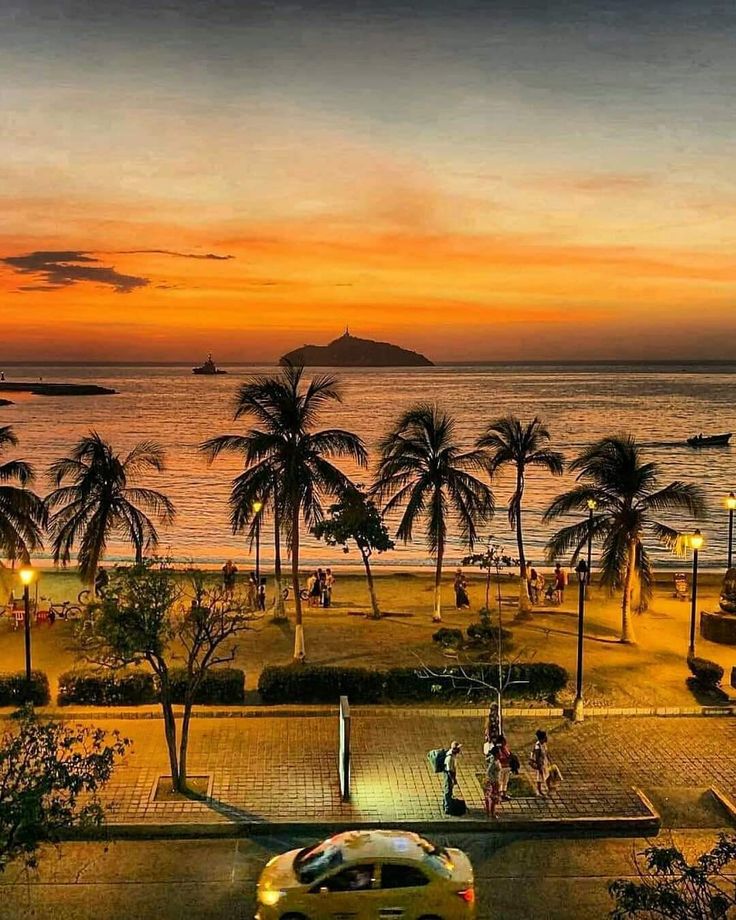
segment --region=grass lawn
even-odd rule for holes
[[[591,705],[692,705],[697,702],[687,685],[686,658],[690,604],[672,598],[671,575],[662,575],[649,611],[634,618],[638,646],[622,646],[618,641],[620,625],[620,599],[595,591],[587,605],[585,656],[585,697]],[[369,603],[363,575],[338,572],[333,607],[328,610],[305,608],[305,632],[309,663],[382,668],[424,662],[440,665],[448,662],[430,638],[438,626],[431,622],[432,582],[431,573],[376,573],[378,597],[383,611],[391,615],[377,622],[366,617]],[[574,680],[577,639],[577,586],[571,584],[562,607],[537,607],[530,622],[513,622],[517,582],[503,582],[503,623],[514,631],[513,655],[523,660],[552,661],[566,667]],[[236,664],[246,670],[247,689],[254,690],[264,665],[289,662],[293,643],[293,613],[287,623],[274,624],[268,615],[238,641]],[[33,666],[46,671],[54,687],[60,673],[74,666],[76,658],[72,625],[58,621],[53,625],[33,626]],[[444,625],[464,628],[477,618],[477,607],[483,603],[483,579],[470,579],[470,595],[474,610],[461,612],[454,610],[450,571],[446,573]],[[0,624],[0,671],[19,670],[23,667],[23,632],[4,622]],[[55,600],[75,599],[81,586],[74,572],[42,572],[38,592]],[[729,680],[731,666],[736,665],[736,649],[698,640],[697,654],[717,661],[726,669],[725,684]],[[699,609],[716,609],[721,577],[705,574],[699,586]],[[566,703],[573,697],[569,690],[563,698]]]

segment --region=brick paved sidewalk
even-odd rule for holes
[[[398,709],[395,713],[353,718],[352,802],[340,801],[336,761],[337,717],[263,717],[256,719],[201,719],[192,723],[189,759],[190,775],[211,775],[211,801],[153,802],[152,792],[159,775],[168,773],[161,721],[96,721],[102,728],[118,728],[134,740],[133,749],[105,792],[112,824],[153,824],[182,823],[215,825],[234,821],[251,824],[293,823],[346,824],[361,822],[459,822],[441,813],[441,778],[429,771],[425,752],[457,738],[465,743],[465,754],[459,759],[459,785],[469,807],[468,820],[484,820],[482,788],[482,721],[477,718],[430,715]],[[718,785],[729,795],[736,793],[736,719],[660,718],[606,719],[573,726],[559,720],[544,726],[550,734],[550,752],[566,779],[560,790],[547,799],[522,796],[500,806],[499,825],[578,819],[605,819],[615,815],[642,819],[648,811],[632,787]],[[536,725],[528,720],[507,720],[506,731],[525,771]]]

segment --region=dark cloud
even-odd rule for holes
[[[137,250],[128,250],[118,251],[118,254],[156,254],[167,255],[180,258],[221,261],[234,259],[234,255],[223,255],[211,253],[202,254],[190,253],[186,253],[162,249],[141,249]]]
[[[84,282],[109,286],[119,293],[128,293],[138,288],[148,286],[150,282],[147,278],[119,273],[113,267],[100,264],[100,260],[86,252],[80,251],[35,251],[23,255],[6,257],[0,260],[21,274],[33,276],[38,283],[26,286],[21,290],[52,291]]]

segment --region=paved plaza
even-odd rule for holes
[[[235,822],[247,825],[298,824],[425,823],[485,820],[481,780],[483,773],[482,718],[463,715],[427,715],[418,710],[373,713],[354,709],[352,732],[353,765],[351,802],[341,802],[337,769],[337,716],[320,715],[195,719],[192,724],[189,757],[189,774],[210,776],[210,801],[156,802],[152,794],[159,776],[168,772],[161,720],[94,721],[103,728],[119,730],[134,741],[132,749],[104,793],[112,824],[135,825],[187,824],[213,826]],[[558,719],[545,725],[550,737],[550,753],[565,778],[562,787],[550,797],[518,796],[498,809],[500,826],[525,823],[617,818],[644,819],[650,812],[638,791],[670,786],[687,790],[716,785],[731,798],[736,798],[736,719],[720,717],[662,718],[595,718],[576,726]],[[468,819],[446,818],[441,809],[441,777],[431,772],[425,757],[429,749],[447,745],[455,737],[465,744],[465,753],[459,760],[459,787],[468,804]],[[506,732],[521,760],[523,773],[530,773],[527,762],[537,722],[519,717],[507,720]]]

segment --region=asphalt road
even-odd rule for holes
[[[253,917],[255,883],[261,868],[271,854],[312,842],[310,838],[285,836],[234,840],[120,841],[108,844],[70,843],[44,851],[38,870],[27,872],[11,866],[0,878],[0,919],[5,920],[217,920],[245,920]],[[497,917],[507,920],[583,920],[607,917],[611,905],[606,886],[612,878],[637,875],[632,856],[646,845],[646,841],[617,838],[574,839],[527,839],[505,834],[452,835],[434,839],[463,848],[471,857],[475,868],[479,920]],[[677,844],[693,854],[707,848],[715,837],[713,830],[671,832]],[[669,842],[668,832],[660,834],[659,842]]]

